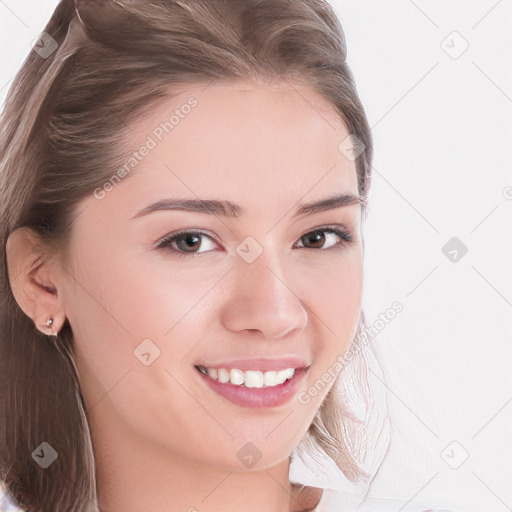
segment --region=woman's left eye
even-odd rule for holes
[[[328,249],[338,250],[353,241],[353,237],[349,232],[343,229],[336,227],[324,227],[311,231],[300,237],[299,241],[302,245],[297,248]],[[181,231],[168,236],[156,245],[158,249],[163,249],[168,252],[175,253],[179,256],[196,256],[210,251],[196,251],[201,245],[201,236],[213,240],[211,236],[205,233],[198,231]],[[330,240],[332,243],[327,247],[323,246],[329,239],[327,235],[331,235]],[[304,240],[308,244],[312,243],[311,247],[305,247]],[[341,241],[335,242],[337,236]]]
[[[307,239],[313,239],[313,243],[325,243],[326,237],[323,233],[326,233],[330,235],[334,235],[341,239],[341,242],[335,243],[326,249],[338,249],[342,248],[346,244],[352,242],[353,239],[350,233],[342,229],[335,227],[326,227],[317,229],[302,236],[300,240]],[[320,247],[312,247],[317,249]],[[334,236],[330,239],[334,239]]]

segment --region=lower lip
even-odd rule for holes
[[[222,383],[206,375],[195,368],[196,372],[200,375],[209,387],[221,395],[237,405],[245,407],[256,408],[262,408],[275,407],[287,403],[295,396],[302,381],[309,368],[296,369],[292,378],[288,379],[283,383],[279,385],[271,387],[255,388],[249,388],[242,384],[238,385],[230,383]]]

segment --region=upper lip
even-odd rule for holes
[[[235,368],[243,371],[248,370],[277,371],[289,368],[299,369],[307,367],[309,365],[305,359],[299,356],[284,356],[286,357],[274,358],[239,359],[228,360],[215,363],[201,363],[198,365],[208,368]]]

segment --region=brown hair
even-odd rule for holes
[[[0,476],[17,504],[30,510],[91,512],[97,510],[94,454],[73,357],[73,336],[67,320],[55,339],[41,333],[17,305],[10,286],[5,251],[8,235],[18,227],[28,227],[47,256],[65,249],[76,213],[76,205],[111,178],[113,170],[123,162],[123,139],[132,121],[183,85],[242,79],[292,80],[311,87],[329,101],[364,148],[356,160],[359,194],[366,198],[369,191],[373,144],[369,125],[346,60],[346,46],[343,30],[331,6],[324,0],[98,0],[61,0],[44,31],[57,43],[51,55],[31,51],[10,88],[0,121],[1,258],[0,279],[0,376],[1,391]],[[357,459],[368,447],[356,448],[350,433],[365,426],[334,393],[329,393],[312,423],[304,441],[317,446],[327,453],[350,480],[368,480],[370,475],[363,470]],[[56,461],[46,470],[34,462],[33,451],[45,441],[59,453]],[[356,359],[361,366],[360,386],[368,404],[370,390],[365,382],[368,347],[363,347]],[[366,325],[363,313],[356,338],[362,335]]]

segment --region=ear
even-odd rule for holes
[[[10,285],[17,303],[26,315],[30,317],[38,329],[45,334],[56,335],[64,323],[65,317],[57,284],[57,275],[56,270],[43,251],[35,232],[23,226],[11,232],[6,243],[6,250],[7,266]],[[49,327],[47,323],[49,318],[53,318],[53,322]]]

